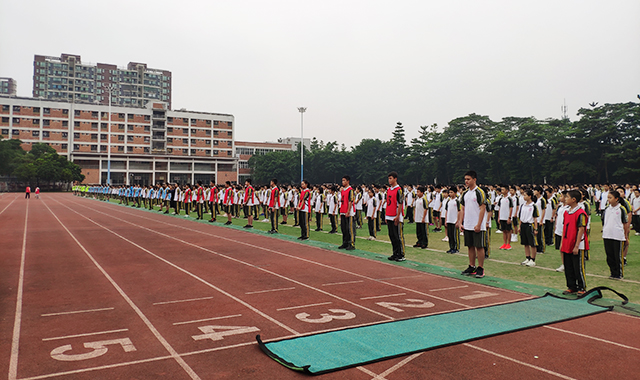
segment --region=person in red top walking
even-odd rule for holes
[[[301,184],[301,188],[302,190],[300,195],[299,202],[296,206],[296,208],[299,212],[299,222],[301,231],[301,235],[298,240],[309,240],[309,225],[311,209],[311,190],[309,189],[310,185],[307,180],[303,180]]]
[[[31,190],[29,186],[26,187],[25,199],[30,199],[30,196]]]
[[[589,250],[589,244],[585,231],[587,223],[587,214],[578,204],[582,198],[580,191],[576,190],[572,190],[567,193],[566,199],[566,203],[569,208],[564,214],[563,223],[563,232],[560,251],[563,253],[564,271],[568,289],[562,294],[574,294],[581,295],[585,293],[586,287],[586,283],[583,252],[579,249],[580,243],[584,240],[584,249]]]
[[[39,187],[36,187],[35,191],[36,199],[39,199],[40,190]]]
[[[387,191],[386,196],[386,202],[385,219],[393,249],[392,255],[387,259],[400,262],[406,260],[404,250],[405,246],[403,230],[404,204],[405,199],[402,188],[398,185],[397,180],[398,176],[396,172],[392,172],[388,174],[388,179],[390,187]]]
[[[342,177],[342,187],[340,201],[340,208],[341,228],[343,241],[342,245],[338,247],[339,249],[354,250],[355,248],[355,238],[356,232],[355,225],[353,221],[355,213],[355,207],[354,203],[355,199],[355,193],[353,189],[350,185],[350,176],[347,175]]]

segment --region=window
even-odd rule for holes
[[[169,143],[173,143],[173,138],[167,138],[167,142]]]
[[[50,114],[50,108],[43,108],[43,114],[48,115]],[[68,113],[68,110],[64,110],[62,111],[67,111]]]
[[[39,115],[40,111],[40,108],[38,107],[33,107],[33,113],[38,113]]]
[[[2,117],[2,122],[4,123],[8,123],[9,121],[9,117]]]
[[[13,112],[19,112],[21,111],[21,107],[19,106],[13,106]]]
[[[227,131],[228,137],[232,137],[232,131],[228,131],[228,133]]]
[[[92,111],[91,114],[92,112],[92,117],[97,118],[99,116],[97,111]]]
[[[232,126],[232,122],[230,121],[226,123],[228,124],[227,125],[230,127]]]
[[[183,118],[182,121],[183,119],[183,123],[188,124],[189,120],[188,118]]]
[[[78,121],[74,121],[74,127],[79,127],[80,126],[80,122]]]
[[[20,118],[13,118],[13,123],[16,124],[20,124]]]
[[[219,151],[217,150],[213,150],[213,155],[218,155],[219,153]]]
[[[182,153],[184,154],[188,154],[188,149],[182,149]]]
[[[68,127],[68,121],[64,120],[66,121],[62,121],[62,126],[64,127]]]
[[[35,125],[39,125],[39,120],[37,119],[32,119],[32,124]]]
[[[91,145],[91,151],[97,151],[98,147],[97,145]]]
[[[106,141],[108,136],[106,135],[108,134],[101,134],[100,138],[102,138],[100,139]]]
[[[207,155],[211,155],[211,151],[212,150],[208,149],[206,150],[205,151],[206,156]]]
[[[9,129],[2,129],[1,132],[2,135],[9,135]]]
[[[196,139],[191,139],[191,144],[196,144],[196,142],[197,144]]]
[[[97,140],[98,138],[98,134],[91,134],[91,140]]]
[[[92,122],[91,124],[91,128],[94,129],[98,129],[98,123],[96,122]]]
[[[100,151],[106,152],[107,150],[107,146],[105,145],[101,145],[100,147]]]
[[[227,141],[227,146],[231,147],[232,146],[232,142],[231,141]]]
[[[168,127],[167,130],[167,132],[172,133],[173,132],[173,128],[172,127]]]
[[[144,131],[148,131],[146,132],[150,131],[150,126],[144,126]]]
[[[74,144],[73,147],[74,150],[78,150],[80,149],[80,145],[78,144]]]
[[[39,135],[39,131],[32,131],[32,137],[38,137]]]
[[[62,138],[68,138],[68,132],[62,132]]]
[[[80,133],[76,132],[75,132],[73,136],[75,140],[76,139],[79,139],[80,137]]]
[[[173,117],[167,117],[167,121],[170,123],[173,123]]]
[[[239,166],[238,167],[242,169],[246,169],[250,167],[249,166],[248,161],[240,161],[238,162]]]
[[[125,114],[123,113],[119,113],[118,116],[118,118],[123,119],[125,118]]]
[[[205,140],[205,144],[210,145],[211,144],[211,140]]]
[[[205,133],[206,136],[211,136],[211,130],[206,130]]]
[[[220,143],[219,142],[218,140],[213,140],[213,145],[216,146]]]
[[[127,152],[131,153],[132,151],[133,153],[133,147],[129,146],[127,148]]]
[[[211,120],[206,120],[206,125],[211,125]]]
[[[232,154],[232,152],[231,151],[227,151],[227,156],[231,156]]]
[[[12,135],[20,135],[20,130],[14,130],[16,129],[12,130]]]
[[[80,110],[75,110],[74,112],[74,116],[80,116],[81,112]]]
[[[214,136],[218,136],[219,135],[219,131],[215,130],[214,131]]]
[[[171,148],[167,148],[167,152],[171,154],[172,152],[173,154],[173,149]]]
[[[43,137],[47,138],[50,137],[50,132],[48,131],[43,131]]]
[[[144,119],[145,121],[149,121],[150,119],[150,115],[144,115]]]
[[[8,112],[10,108],[9,109],[9,105],[3,105],[2,107],[2,111],[4,112]]]
[[[195,129],[191,129],[191,133],[193,134],[197,134],[197,130]]]
[[[214,123],[214,125],[219,125],[219,121],[216,120],[212,123]]]
[[[150,137],[144,137],[144,142],[150,142]]]
[[[187,128],[183,128],[182,131],[183,134],[187,134],[189,133],[189,129]]]
[[[43,125],[45,126],[49,126],[50,124],[50,120],[48,119],[44,119],[43,121]]]
[[[66,144],[61,144],[61,149],[66,150],[68,149],[68,144],[64,143]]]
[[[182,139],[183,144],[188,144],[188,139],[184,138],[186,139]]]
[[[69,110],[67,109],[63,109],[62,111],[63,115],[68,115]],[[46,112],[47,109],[45,109],[45,115],[46,114],[49,112]]]
[[[149,148],[148,147],[144,147],[144,153],[149,153]]]
[[[133,131],[134,127],[133,129],[133,125],[127,125],[127,130],[129,131]]]
[[[119,152],[123,152],[124,150],[124,146],[118,146],[117,149]]]
[[[134,141],[134,137],[130,135],[128,136],[127,137],[127,141],[132,142]]]
[[[118,135],[118,141],[124,141],[124,135]]]
[[[124,124],[118,124],[118,130],[124,130]]]
[[[191,154],[194,155],[196,154],[196,149],[191,149]]]

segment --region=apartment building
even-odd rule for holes
[[[0,95],[16,96],[17,90],[17,83],[14,79],[6,77],[0,77]]]
[[[150,102],[144,107],[102,105],[9,96],[0,95],[0,134],[4,138],[21,139],[23,149],[30,150],[33,143],[47,143],[59,153],[80,166],[86,178],[85,183],[107,183],[107,172],[110,164],[111,183],[115,185],[136,183],[145,184],[168,182],[193,183],[197,181],[223,183],[228,180],[234,182],[238,180],[238,160],[234,154],[234,115],[182,110],[175,111],[168,109],[168,103]]]
[[[97,63],[98,64],[82,63],[80,55],[63,54],[59,57],[35,55],[34,60],[33,89],[33,97],[79,103],[103,104],[108,106],[110,90],[112,104],[123,106],[140,107],[144,106],[149,102],[162,102],[168,104],[167,108],[171,110],[171,71],[149,68],[146,63],[129,62],[126,67],[119,67],[113,64]]]

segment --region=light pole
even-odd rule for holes
[[[301,140],[300,144],[301,154],[301,178],[300,182],[304,181],[303,160],[304,143],[303,132],[303,115],[307,108],[305,107],[298,107],[298,111],[300,112],[301,116]]]
[[[110,139],[111,133],[111,122],[112,118],[111,111],[112,93],[116,88],[115,84],[110,84],[106,87],[109,94],[108,107],[108,120],[107,143],[108,162],[107,169],[107,185],[111,185],[110,167],[111,149],[111,143]]]

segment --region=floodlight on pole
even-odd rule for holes
[[[300,143],[301,155],[301,177],[300,182],[304,181],[303,160],[304,145],[303,128],[303,115],[307,108],[305,107],[298,107],[298,111],[300,112],[301,116],[301,139]]]

